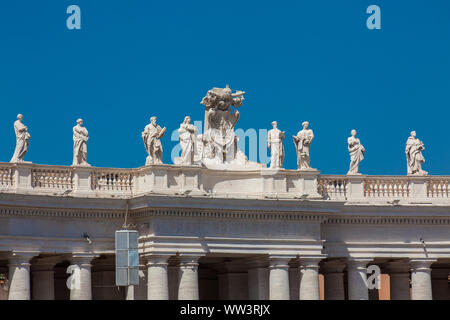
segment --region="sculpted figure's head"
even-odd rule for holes
[[[83,124],[83,120],[80,118],[78,119],[76,120],[78,121],[76,121],[78,125],[82,126],[81,125]]]
[[[303,130],[304,129],[308,129],[309,123],[310,122],[306,121],[302,123]]]
[[[358,132],[354,129],[352,130],[351,131],[351,136],[355,137],[357,133]]]
[[[274,121],[270,124],[272,124],[273,128],[277,128],[277,121]]]
[[[184,123],[189,124],[190,124],[191,119],[190,116],[186,116],[184,119]]]
[[[154,125],[156,124],[157,117],[153,116],[150,118],[151,123]]]
[[[23,115],[22,114],[18,114],[17,117],[17,119],[21,121],[23,119]]]
[[[415,131],[411,131],[410,135],[412,136],[410,137],[416,138],[416,132]]]

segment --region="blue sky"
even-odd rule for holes
[[[194,120],[202,120],[204,107],[199,103],[209,88],[226,86],[247,92],[237,128],[271,129],[270,122],[277,119],[280,129],[287,131],[285,168],[296,169],[296,157],[291,135],[296,134],[304,120],[308,120],[316,135],[311,152],[311,165],[327,174],[346,174],[349,160],[346,139],[354,127],[367,151],[359,171],[369,174],[406,174],[404,144],[412,129],[425,144],[425,170],[437,175],[450,174],[450,148],[448,127],[450,112],[450,1],[377,0],[303,1],[137,1],[40,0],[36,1],[1,1],[0,6],[0,161],[9,162],[16,143],[12,125],[18,112],[23,114],[32,138],[26,160],[41,164],[70,165],[72,160],[72,129],[77,118],[83,118],[91,137],[88,143],[88,162],[99,167],[138,167],[145,163],[146,153],[140,136],[151,115],[157,115],[159,124],[167,127],[169,133],[178,128],[186,114]],[[67,30],[66,25],[66,9],[71,3],[81,7],[82,30]],[[381,7],[381,30],[368,30],[366,9],[371,3]],[[170,151],[176,144],[167,133],[163,140],[165,163],[171,163]]]

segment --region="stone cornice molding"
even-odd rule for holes
[[[450,225],[450,217],[437,217],[415,216],[405,216],[401,217],[395,216],[330,216],[322,222],[325,224],[359,224],[390,225],[396,225],[400,224],[411,225],[411,224],[418,225]]]
[[[233,219],[256,220],[286,220],[323,223],[327,218],[327,216],[323,214],[314,214],[295,212],[266,212],[245,210],[241,211],[220,210],[184,209],[170,209],[163,208],[159,209],[142,209],[132,213],[132,216],[136,218],[157,216],[172,217],[181,217],[188,218],[186,217],[213,219]]]
[[[94,219],[123,219],[126,212],[115,212],[103,210],[102,211],[96,210],[64,209],[42,208],[9,207],[0,207],[0,216],[34,216],[56,218],[54,217],[69,218]]]

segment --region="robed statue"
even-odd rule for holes
[[[12,159],[9,161],[12,163],[20,162],[24,162],[23,158],[27,152],[29,145],[30,134],[28,132],[28,128],[22,122],[23,118],[23,114],[18,114],[17,119],[14,123],[14,127],[16,138],[16,145],[14,153]]]
[[[191,118],[188,116],[186,116],[183,122],[178,130],[179,135],[180,139],[180,145],[182,150],[181,157],[175,159],[175,164],[190,165],[194,164],[194,156],[196,152],[197,129],[191,122]]]
[[[306,121],[302,123],[303,129],[298,132],[296,136],[293,136],[294,142],[296,148],[297,154],[297,162],[298,170],[311,170],[310,161],[310,149],[311,143],[314,138],[314,135],[312,130],[308,128],[310,122]]]
[[[273,129],[268,131],[268,146],[271,152],[271,159],[270,168],[275,169],[283,167],[284,155],[284,148],[283,141],[285,137],[285,131],[280,131],[277,126],[277,120],[272,122]]]
[[[148,154],[146,161],[146,165],[158,164],[162,164],[163,148],[160,140],[164,135],[166,128],[162,128],[156,124],[157,117],[154,116],[149,119],[151,123],[147,125],[142,133],[142,136],[146,150]]]
[[[407,163],[407,175],[427,175],[428,173],[422,169],[422,165],[425,161],[424,156],[423,158],[422,152],[425,148],[423,142],[419,140],[416,136],[416,132],[412,131],[409,138],[407,139],[405,151],[406,155]]]
[[[72,166],[91,166],[87,162],[87,142],[89,137],[87,129],[83,125],[83,119],[77,119],[77,125],[73,127],[73,139],[74,143],[73,150],[73,162]]]
[[[360,142],[359,138],[356,137],[357,131],[355,130],[351,130],[351,135],[348,139],[348,149],[350,156],[350,161],[349,170],[346,175],[353,175],[360,174],[359,171],[359,166],[360,162],[364,159],[365,149],[363,145]]]

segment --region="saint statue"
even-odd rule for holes
[[[365,150],[364,146],[360,143],[360,141],[356,136],[357,133],[356,130],[351,130],[351,135],[348,139],[348,150],[350,154],[350,163],[349,170],[346,175],[354,175],[361,174],[358,172],[360,163],[364,158]]]
[[[177,164],[190,165],[194,164],[194,157],[196,148],[195,143],[196,145],[197,133],[197,129],[192,123],[191,125],[191,120],[189,116],[186,116],[183,122],[178,130],[180,138],[180,143],[182,151],[181,157],[177,159]]]
[[[72,166],[91,166],[87,162],[87,141],[89,137],[87,129],[83,125],[83,119],[77,119],[77,125],[73,127],[73,139],[74,143],[73,152],[73,162]]]
[[[270,168],[282,168],[284,159],[284,150],[283,141],[285,137],[285,131],[280,131],[277,127],[277,120],[272,122],[273,129],[269,130],[268,135],[268,146],[271,152],[271,159]]]
[[[162,128],[156,124],[157,117],[153,116],[149,119],[151,123],[147,125],[142,133],[142,136],[148,155],[146,159],[146,165],[158,164],[162,164],[163,149],[160,140],[164,135],[166,128]]]
[[[419,140],[416,136],[416,132],[412,131],[406,143],[406,147],[405,151],[407,160],[407,175],[427,175],[428,173],[421,168],[422,164],[425,160],[421,152],[425,149],[423,142]]]
[[[308,120],[302,123],[303,130],[298,131],[297,136],[293,136],[294,142],[296,148],[297,154],[297,162],[298,170],[306,170],[311,169],[310,162],[310,146],[314,136],[312,129],[308,129],[309,124]]]
[[[28,132],[28,128],[22,122],[23,118],[23,114],[18,114],[17,119],[14,123],[14,127],[16,138],[16,145],[14,153],[12,158],[10,162],[13,163],[20,162],[24,162],[23,159],[28,149],[30,136]]]

